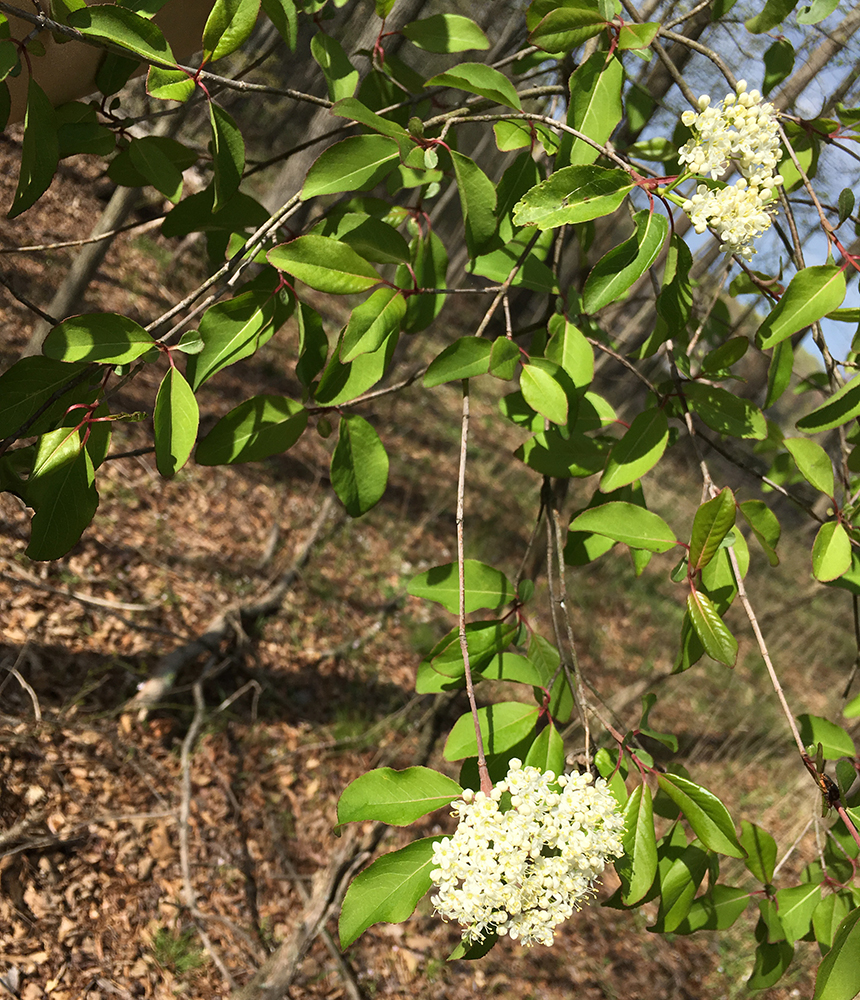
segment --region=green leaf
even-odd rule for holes
[[[91,39],[110,42],[122,47],[146,60],[172,68],[176,65],[176,60],[163,34],[155,23],[123,7],[117,6],[84,7],[69,14],[68,23]]]
[[[502,572],[480,561],[468,559],[464,562],[465,578],[466,614],[484,608],[495,608],[512,600],[514,595],[513,586]],[[448,611],[455,614],[459,612],[459,574],[456,562],[434,567],[412,578],[407,589],[410,595],[440,603]]]
[[[296,319],[299,335],[298,359],[296,363],[296,375],[304,387],[310,386],[314,379],[325,366],[329,347],[322,320],[318,313],[305,303],[299,303],[296,310]]]
[[[325,406],[337,406],[354,399],[364,393],[378,382],[389,368],[398,340],[398,333],[392,333],[376,351],[360,355],[353,361],[343,365],[339,359],[340,343],[323,372],[315,393],[316,402]]]
[[[746,852],[744,863],[753,876],[765,885],[769,885],[773,879],[777,854],[777,846],[773,837],[766,830],[744,819],[741,824],[741,831],[739,842]]]
[[[443,350],[430,364],[422,382],[427,389],[444,383],[488,373],[492,344],[483,338],[466,337],[455,341]]]
[[[496,228],[496,188],[483,171],[468,157],[452,149],[450,153],[455,172],[464,220],[466,242],[470,257],[477,257],[488,249],[495,236]]]
[[[646,210],[636,213],[633,220],[636,231],[628,240],[611,250],[600,259],[587,277],[582,294],[582,305],[585,312],[595,313],[605,306],[622,298],[631,287],[654,262],[665,243],[668,232],[668,222],[665,216]]]
[[[656,922],[650,929],[655,932],[664,933],[671,933],[687,918],[696,892],[708,869],[708,854],[697,845],[691,844],[682,851],[680,856],[671,861],[666,871],[661,871],[660,882],[660,905]]]
[[[295,444],[307,427],[308,415],[305,407],[289,398],[270,395],[259,395],[244,401],[219,420],[198,445],[195,456],[196,463],[204,465],[233,464],[261,460],[273,455],[283,453]]]
[[[658,785],[676,804],[697,836],[708,849],[727,856],[742,859],[746,854],[737,839],[734,825],[726,808],[720,800],[708,790],[679,775],[668,773],[657,774]]]
[[[531,363],[523,363],[520,381],[521,390],[526,401],[530,406],[547,419],[556,424],[566,426],[568,421],[568,400],[564,390],[552,373],[547,367],[552,366],[552,362],[547,362],[543,359],[536,359]]]
[[[331,481],[336,493],[351,517],[359,517],[372,508],[383,496],[387,484],[389,463],[385,449],[374,428],[362,417],[355,414],[342,415],[340,425],[339,438],[331,459]]]
[[[799,471],[810,484],[831,498],[835,497],[835,483],[832,463],[830,458],[822,447],[816,442],[807,438],[785,438],[783,442],[794,460]]]
[[[842,304],[846,293],[846,283],[843,271],[835,265],[819,265],[805,268],[794,276],[779,302],[760,326],[756,335],[757,344],[762,349],[770,348],[820,319]]]
[[[801,886],[781,888],[777,891],[776,896],[780,921],[784,930],[787,941],[792,944],[807,934],[811,928],[813,912],[822,898],[820,884],[806,884]]]
[[[721,434],[734,437],[764,440],[767,436],[767,427],[765,419],[759,408],[747,399],[736,396],[724,389],[699,382],[689,382],[684,384],[684,393],[689,406],[703,421],[707,426]]]
[[[192,95],[196,88],[195,80],[182,70],[166,69],[160,66],[150,65],[147,74],[146,90],[151,97],[161,100],[174,100],[182,102],[187,101]]]
[[[764,53],[763,58],[765,70],[762,93],[766,96],[777,86],[790,76],[793,70],[795,62],[795,49],[789,40],[785,38],[777,38]]]
[[[556,313],[547,326],[551,335],[544,352],[547,359],[561,366],[570,378],[576,388],[581,389],[590,385],[594,374],[594,350],[580,329],[571,323],[563,316]]]
[[[295,51],[298,31],[298,20],[295,0],[262,0],[263,9],[289,47],[291,51]]]
[[[55,110],[55,124],[57,128],[58,155],[60,159],[79,153],[97,156],[108,156],[114,152],[116,145],[116,138],[113,132],[100,123],[94,107],[78,102],[71,102]]]
[[[753,970],[747,981],[748,990],[756,990],[767,989],[777,983],[791,963],[794,953],[794,947],[783,940],[771,943],[764,938],[756,947]]]
[[[829,521],[822,525],[818,531],[812,548],[812,567],[815,578],[822,582],[828,582],[836,579],[846,573],[850,567],[852,558],[852,547],[850,539],[843,525],[836,521]]]
[[[181,196],[183,184],[182,172],[167,154],[157,137],[150,136],[132,140],[128,148],[129,161],[146,182],[154,187],[173,203],[177,203]]]
[[[486,753],[497,754],[515,745],[534,731],[538,716],[538,707],[518,702],[499,702],[478,710],[478,718]],[[477,746],[474,720],[470,712],[457,719],[448,737],[443,754],[446,760],[456,761],[477,755]]]
[[[360,135],[347,138],[325,149],[310,168],[301,192],[302,199],[307,200],[317,196],[347,192],[369,190],[390,174],[400,160],[400,150],[396,141],[386,135]]]
[[[394,121],[385,118],[370,110],[365,104],[353,97],[346,97],[335,103],[329,111],[332,115],[346,118],[364,125],[382,135],[406,143],[403,148],[406,153],[414,146],[414,140],[403,126]]]
[[[601,33],[606,25],[606,18],[593,4],[569,5],[559,8],[554,6],[543,16],[546,5],[541,6],[533,4],[529,9],[531,16],[526,20],[530,31],[528,42],[550,53],[566,53],[591,38]]]
[[[430,873],[433,867],[433,845],[444,838],[431,837],[413,842],[406,847],[378,858],[352,881],[343,900],[339,921],[340,944],[344,950],[351,944],[370,926],[379,922],[399,923],[405,920],[411,915],[421,898],[431,887]]]
[[[776,517],[763,501],[753,500],[742,502],[739,506],[740,511],[749,524],[768,558],[771,565],[775,566],[779,564],[779,558],[775,551],[781,532],[780,525]]]
[[[515,207],[513,221],[516,226],[534,225],[543,230],[587,221],[607,215],[616,210],[634,187],[625,171],[589,165],[564,167],[554,172],[549,178],[527,192]]]
[[[809,4],[801,7],[797,15],[797,23],[801,25],[815,24],[827,18],[838,6],[838,0],[812,0]]]
[[[95,313],[76,316],[65,320],[50,331],[43,345],[43,352],[46,357],[68,362],[93,362],[118,365],[134,361],[153,347],[156,342],[140,325],[127,317],[116,314]]]
[[[436,53],[450,53],[468,50],[487,50],[490,44],[482,29],[471,19],[460,15],[448,13],[442,13],[408,23],[400,29],[401,33],[419,48]]]
[[[243,45],[252,32],[259,12],[260,0],[215,0],[203,31],[203,52],[204,62],[215,61],[235,51]]]
[[[167,215],[162,225],[162,235],[168,238],[187,235],[198,230],[202,232],[219,231],[239,232],[258,227],[268,220],[269,214],[259,202],[239,191],[216,214],[213,209],[214,197],[214,188],[210,185],[207,189],[184,199]]]
[[[312,37],[310,45],[311,54],[322,70],[327,84],[329,97],[333,102],[353,96],[359,81],[359,74],[348,58],[341,44],[331,35],[319,31]]]
[[[524,761],[525,765],[539,768],[543,773],[550,772],[559,777],[565,771],[565,753],[564,742],[556,727],[550,722],[539,734],[530,748]]]
[[[199,330],[204,346],[202,351],[189,357],[186,372],[190,385],[195,391],[207,380],[218,372],[242,359],[251,355],[270,339],[275,331],[275,319],[278,311],[276,297],[262,288],[244,292],[227,301],[215,304],[206,311],[201,319]]]
[[[855,376],[834,394],[823,404],[796,422],[797,429],[809,434],[814,434],[840,426],[860,415],[860,376]]]
[[[621,881],[622,897],[625,906],[631,906],[640,900],[652,886],[657,872],[657,852],[651,791],[647,785],[643,784],[636,787],[628,799],[624,811],[623,857],[615,862],[614,866]]]
[[[621,62],[613,56],[608,58],[605,52],[597,51],[580,64],[571,76],[569,85],[570,99],[568,106],[567,124],[592,139],[599,145],[605,144],[622,118],[621,90],[623,81],[623,70]],[[564,134],[561,140],[558,163],[567,165],[592,164],[600,154],[598,149],[581,139]]]
[[[767,392],[762,408],[767,409],[779,400],[790,383],[794,360],[794,351],[791,341],[787,339],[776,346],[773,350],[770,364],[768,369]]]
[[[327,215],[312,231],[324,236],[332,237],[345,243],[367,260],[373,263],[388,264],[393,263],[398,264],[410,260],[410,248],[406,241],[392,225],[361,212],[346,212],[339,214],[333,212]]]
[[[337,240],[317,235],[306,235],[272,248],[266,257],[273,266],[292,275],[312,288],[332,294],[349,294],[367,290],[380,282],[381,278],[374,268],[347,245]]]
[[[355,308],[344,331],[339,360],[344,363],[351,361],[359,355],[376,351],[392,333],[398,332],[406,313],[406,302],[401,292],[396,289],[387,287],[375,290],[365,302]]]
[[[694,520],[688,557],[691,570],[697,572],[703,569],[711,560],[735,522],[736,510],[735,499],[731,490],[727,487],[722,490],[718,496],[704,503],[698,508]]]
[[[498,337],[492,343],[489,367],[489,373],[495,377],[507,381],[513,380],[521,360],[521,353],[517,344],[506,337]]]
[[[852,188],[844,188],[840,193],[838,201],[839,217],[839,225],[842,225],[850,216],[854,210],[855,202],[855,196]]]
[[[815,908],[812,921],[815,938],[818,943],[823,955],[829,951],[835,939],[839,926],[852,908],[847,899],[840,893],[832,893],[824,896]]]
[[[537,667],[526,657],[516,653],[502,652],[495,656],[485,665],[481,667],[480,674],[484,679],[526,684],[535,687],[542,687],[544,679]]]
[[[84,365],[67,363],[43,356],[24,357],[16,362],[0,376],[0,440],[16,433],[47,404],[47,408],[26,428],[29,435],[40,435],[55,427],[71,404],[91,400],[90,385],[100,383],[101,373],[96,367],[91,370],[92,377],[63,392],[63,388],[81,375],[86,369]],[[49,404],[49,400],[56,396],[54,402]]]
[[[655,22],[638,23],[626,23],[620,29],[619,34],[618,47],[621,51],[647,48],[652,42],[660,28],[660,24]]]
[[[447,805],[462,794],[462,789],[456,781],[427,767],[416,766],[398,771],[387,767],[374,769],[356,778],[343,792],[338,802],[337,811],[339,824],[372,820],[396,826],[407,826],[424,816]]]
[[[498,70],[483,63],[468,62],[456,65],[426,81],[425,87],[441,86],[454,88],[485,97],[495,103],[512,108],[517,111],[522,110],[519,97],[511,81]]]
[[[172,173],[164,175],[164,188],[176,187],[176,175],[181,173],[197,161],[197,153],[171,138],[164,136],[147,136],[140,139],[134,139],[127,148],[114,158],[108,169],[108,177],[116,184],[132,187],[142,186],[147,183],[155,184],[155,178],[166,169],[158,164],[165,160],[173,167]],[[144,164],[149,164],[146,175],[142,170]],[[133,158],[131,150],[140,147]],[[135,160],[141,161],[141,167],[136,166]],[[211,202],[207,209],[211,215]]]
[[[694,591],[687,597],[687,608],[693,627],[705,650],[712,658],[729,666],[733,666],[736,660],[738,647],[736,641],[720,617],[711,599],[701,591]]]
[[[583,434],[575,433],[563,437],[555,427],[546,432],[540,432],[520,446],[515,452],[515,456],[536,471],[544,475],[562,478],[569,477],[588,477],[601,470],[605,462],[605,449],[599,443]]]
[[[803,714],[798,717],[801,738],[806,746],[815,745],[821,742],[825,760],[834,760],[843,756],[853,758],[856,754],[854,742],[844,729],[824,718],[807,714]]]
[[[749,340],[743,336],[737,336],[730,339],[708,353],[702,361],[701,367],[703,372],[718,374],[727,370],[741,359],[746,354],[749,347]]]
[[[88,450],[82,446],[79,431],[62,428],[43,435],[39,441],[32,472],[26,486],[26,501],[35,511],[31,524],[31,538],[25,554],[33,560],[53,560],[65,555],[78,541],[95,514],[99,500],[95,486],[93,465]]]
[[[747,890],[716,883],[708,893],[693,900],[687,915],[674,929],[675,934],[688,934],[700,930],[725,930],[732,926],[746,909],[751,896]]]
[[[756,15],[746,20],[745,25],[749,33],[758,34],[767,32],[778,26],[792,12],[798,0],[766,0],[763,9]]]
[[[600,490],[606,493],[633,482],[644,475],[659,462],[667,445],[669,436],[667,416],[662,409],[650,408],[637,415],[624,435],[613,447],[599,486]]]
[[[685,331],[692,309],[693,296],[690,275],[693,262],[691,252],[684,240],[675,233],[670,236],[661,290],[657,297],[657,314],[671,330],[681,332]]]
[[[402,287],[409,287],[413,279],[413,275],[418,288],[432,289],[445,287],[448,258],[444,245],[435,231],[429,231],[425,238],[417,237],[410,243],[410,251],[412,258],[412,275],[406,267],[398,268],[396,283]],[[427,328],[438,316],[445,304],[446,294],[414,294],[407,299],[407,314],[404,332],[414,333]]]
[[[8,218],[14,218],[33,205],[50,186],[58,163],[59,153],[56,119],[54,109],[44,92],[31,76],[28,84],[19,176],[12,205],[8,213]]]
[[[213,181],[214,193],[213,212],[218,212],[238,190],[245,164],[245,150],[241,132],[230,115],[211,100],[209,104],[212,138],[210,146],[213,158]]]
[[[672,530],[659,515],[636,504],[622,501],[612,501],[601,505],[588,508],[575,517],[570,524],[570,531],[594,532],[634,548],[657,552],[665,552],[674,547],[678,540]]]
[[[195,442],[199,423],[199,410],[195,396],[188,383],[175,366],[171,366],[162,381],[157,394],[154,412],[154,436],[156,463],[159,473],[166,478],[172,478],[187,462]]]
[[[542,688],[549,689],[552,684],[549,708],[550,714],[556,721],[565,722],[570,718],[574,707],[573,694],[563,674],[559,672],[561,659],[557,648],[540,634],[532,633],[528,649],[528,658],[542,676]]]
[[[831,947],[818,969],[813,1000],[853,1000],[860,991],[860,907],[855,907],[844,919],[840,925]]]
[[[420,664],[416,681],[416,691],[420,694],[449,690],[463,686],[465,667],[458,631],[456,627],[450,631],[430,652]],[[515,623],[493,620],[469,623],[465,628],[471,670],[479,672],[489,665],[510,643],[517,633],[519,626]]]

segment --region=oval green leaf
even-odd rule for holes
[[[445,806],[462,794],[462,789],[456,781],[427,767],[416,766],[399,771],[388,768],[377,768],[359,776],[342,793],[337,806],[337,815],[339,824],[371,820],[398,826],[406,826],[427,814]]]
[[[625,171],[589,165],[575,165],[557,170],[545,181],[529,190],[515,206],[513,220],[516,226],[536,226],[542,230],[588,221],[611,213],[616,210],[634,187]]]
[[[779,302],[760,326],[756,335],[758,346],[764,350],[772,347],[820,319],[841,305],[846,293],[846,282],[843,270],[835,265],[820,265],[805,268],[794,276]]]
[[[194,458],[198,464],[207,465],[234,464],[261,460],[287,450],[295,444],[307,426],[308,418],[307,410],[300,403],[285,397],[260,394],[245,401],[221,418],[200,442]]]
[[[433,867],[433,845],[444,838],[430,837],[414,842],[403,849],[381,856],[351,882],[343,901],[339,922],[340,945],[344,950],[369,927],[378,922],[398,923],[404,921],[412,914],[420,899],[431,887],[430,873]]]
[[[67,362],[94,362],[106,364],[125,364],[135,360],[157,344],[142,326],[125,316],[105,313],[92,313],[66,319],[50,331],[43,345],[43,354],[48,357]]]
[[[664,453],[669,437],[667,416],[662,409],[652,408],[637,414],[626,433],[612,449],[599,486],[601,492],[607,493],[631,483],[640,478],[656,465]]]
[[[362,417],[355,414],[346,414],[341,419],[338,442],[332,455],[330,475],[333,487],[351,517],[359,517],[372,508],[383,496],[387,484],[389,461],[384,447],[374,428]]]
[[[520,702],[501,702],[478,709],[478,717],[486,754],[497,754],[514,746],[533,732],[538,718],[538,707]],[[446,760],[457,761],[478,754],[474,720],[470,712],[457,719],[448,737],[443,754]]]
[[[734,525],[736,513],[735,497],[727,486],[715,497],[700,506],[697,511],[694,520],[688,557],[690,568],[694,571],[700,571],[710,562],[723,540]]]
[[[375,269],[352,249],[340,241],[319,235],[306,235],[271,249],[267,254],[268,261],[279,270],[287,272],[314,289],[332,294],[348,294],[364,291],[379,283],[381,279]]]
[[[485,608],[495,608],[512,600],[514,593],[514,588],[504,573],[482,562],[469,559],[464,564],[466,614]],[[454,615],[459,612],[459,576],[457,563],[449,563],[434,567],[412,578],[407,588],[409,595],[437,602]]]
[[[832,499],[835,495],[835,482],[832,462],[824,449],[816,442],[807,438],[785,438],[783,442],[794,460],[800,472],[809,483]]]
[[[714,659],[731,667],[736,662],[738,647],[737,642],[722,620],[711,599],[704,593],[695,590],[687,597],[687,608],[693,628],[708,655]]]
[[[735,828],[727,809],[713,793],[686,778],[670,773],[657,774],[659,786],[676,804],[697,836],[708,849],[727,856],[742,859],[746,855],[736,836]]]
[[[175,367],[171,366],[162,381],[157,394],[154,412],[154,438],[156,462],[159,473],[166,478],[172,478],[187,462],[195,442],[199,423],[199,408],[193,392],[185,378]]]
[[[829,521],[821,526],[814,541],[812,552],[812,567],[815,578],[822,582],[828,582],[836,579],[846,573],[850,567],[852,558],[852,547],[850,539],[843,525],[836,521]]]
[[[623,501],[612,501],[607,503],[584,510],[570,523],[570,530],[595,533],[635,548],[656,552],[665,552],[674,547],[678,540],[669,525],[658,515],[638,505]]]

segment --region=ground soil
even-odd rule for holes
[[[406,767],[430,745],[431,763],[451,771],[427,727],[434,700],[415,697],[413,685],[419,655],[451,625],[450,617],[404,595],[405,582],[416,569],[452,559],[455,455],[456,393],[443,391],[381,401],[370,415],[394,455],[391,488],[380,506],[356,523],[331,513],[279,611],[247,632],[238,623],[218,650],[188,662],[167,697],[143,719],[126,706],[165,655],[198,636],[217,615],[265,592],[293,564],[329,493],[326,471],[331,442],[311,431],[286,455],[256,466],[206,468],[192,464],[169,483],[158,476],[151,453],[106,463],[99,477],[101,505],[93,525],[68,556],[47,565],[26,559],[29,513],[13,496],[0,499],[0,934],[0,979],[22,999],[221,997],[247,981],[276,945],[298,932],[304,899],[337,850],[335,801],[347,782],[379,762]],[[461,998],[478,996],[642,1000],[740,996],[752,962],[749,931],[721,945],[711,934],[672,938],[647,933],[654,906],[632,914],[599,906],[618,886],[610,870],[597,898],[561,930],[555,947],[526,949],[507,940],[478,963],[444,961],[458,940],[457,929],[433,917],[425,900],[405,923],[372,927],[337,962],[318,935],[300,965],[291,997],[341,998],[351,980],[365,997]],[[198,249],[165,240],[156,231],[117,238],[82,308],[124,312],[145,320],[176,301],[202,271]],[[75,159],[65,162],[48,195],[17,220],[0,222],[2,248],[78,239],[97,219],[107,190],[96,166]],[[15,294],[45,308],[72,259],[72,250],[0,256],[3,356],[9,362],[28,340],[33,314]],[[508,476],[509,454],[479,419],[474,426],[475,451],[498,456],[498,472],[469,507],[470,530],[507,541],[502,560],[520,558],[531,528],[512,510],[511,495],[525,482]],[[289,367],[295,332],[288,327],[272,349],[229,371],[201,396],[204,428],[244,397],[260,391],[299,393]],[[764,995],[771,1000],[810,995],[816,953],[801,943],[797,973]],[[151,411],[161,369],[153,365],[113,402],[117,409]],[[0,144],[0,201],[9,206],[18,149],[15,133]],[[182,746],[196,713],[192,686],[203,676],[203,730],[192,748],[184,792]],[[119,424],[111,448],[116,454],[148,445],[149,424]],[[601,635],[610,643],[625,627],[608,594]],[[440,732],[465,708],[460,701],[435,709]],[[451,829],[444,810],[420,824],[419,835]],[[387,830],[380,850],[401,846],[417,833]],[[619,686],[636,681],[636,665],[609,681]],[[180,830],[188,832],[185,871]],[[190,912],[187,875],[197,911]],[[335,916],[326,927],[337,938]]]

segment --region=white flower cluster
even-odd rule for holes
[[[679,160],[695,174],[709,174],[715,180],[724,173],[730,161],[735,161],[741,176],[733,185],[716,190],[700,183],[695,195],[684,203],[683,208],[700,234],[709,226],[718,233],[722,241],[721,250],[739,254],[749,261],[755,251],[750,244],[771,225],[773,189],[784,181],[776,171],[780,152],[780,142],[775,110],[772,104],[763,102],[759,90],[746,91],[746,81],[739,81],[736,94],[728,94],[719,106],[711,108],[709,96],[699,98],[699,112],[687,111],[682,114],[682,122],[693,129],[695,135],[680,149]]]
[[[460,821],[454,835],[434,844],[431,877],[438,889],[431,899],[437,912],[463,925],[465,942],[481,941],[488,931],[518,939],[524,944],[552,945],[555,926],[569,917],[589,893],[609,858],[622,855],[623,820],[616,801],[603,778],[593,782],[590,773],[555,776],[512,758],[507,778],[495,785],[490,796],[468,790],[452,806]]]

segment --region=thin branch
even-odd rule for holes
[[[475,727],[478,764],[481,788],[485,795],[489,796],[492,790],[492,783],[488,771],[474,690],[470,664],[466,627],[465,592],[464,515],[465,479],[469,423],[469,381],[465,378],[462,382],[463,399],[461,428],[460,455],[458,477],[456,518],[457,552],[459,587],[459,634],[460,646],[464,661],[466,688]]]
[[[734,548],[730,546],[727,550],[735,579],[739,597],[752,627],[762,657],[792,734],[801,756],[805,751],[793,714],[788,704],[782,687],[770,657],[768,649],[755,614],[747,596],[743,579]]]
[[[56,326],[59,321],[36,305],[26,297],[15,290],[4,275],[0,272],[0,282],[10,293],[14,298],[28,309],[36,314],[43,320],[52,326]]]
[[[203,723],[205,710],[202,687],[202,680],[198,680],[193,687],[195,710],[191,725],[182,743],[181,752],[181,795],[178,826],[179,832],[180,866],[182,874],[185,904],[194,919],[197,912],[196,895],[191,878],[190,867],[189,835],[190,827],[190,807],[192,790],[191,775],[191,755],[198,735]],[[235,988],[235,981],[214,946],[206,931],[201,927],[199,921],[195,919],[195,926],[204,946],[221,973],[230,990]]]

